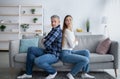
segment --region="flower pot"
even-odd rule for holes
[[[90,30],[90,23],[89,19],[87,19],[86,24],[86,31],[89,32]]]
[[[32,12],[32,14],[35,14],[35,12]]]
[[[25,33],[27,29],[23,29],[23,30]]]
[[[5,29],[1,29],[2,33]]]
[[[88,26],[86,30],[88,31],[86,32],[89,32],[90,28]]]
[[[32,21],[35,23],[38,21],[36,20]]]

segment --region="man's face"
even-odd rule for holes
[[[60,26],[60,20],[57,18],[52,18],[51,21],[51,25],[53,28],[58,26],[59,24]]]

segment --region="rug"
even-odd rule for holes
[[[115,79],[115,78],[111,76],[111,75],[106,72],[100,72],[96,71],[98,72],[91,72],[88,74],[95,76],[95,79]],[[45,79],[45,78],[48,74],[45,72],[38,71],[40,72],[37,71],[35,72],[33,72],[33,78],[30,79]],[[66,74],[69,72],[58,72],[57,76],[53,79],[68,79],[66,76]],[[75,78],[76,79],[83,79],[80,77],[81,73],[80,73],[76,75]],[[25,72],[21,72],[19,75],[23,74]],[[87,79],[89,78],[84,78]]]

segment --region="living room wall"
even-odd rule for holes
[[[48,32],[49,30],[50,29],[46,29],[50,26],[50,16],[54,14],[56,14],[60,16],[61,20],[61,24],[62,26],[63,19],[65,15],[69,14],[73,16],[74,22],[74,24],[73,22],[75,28],[82,28],[85,32],[85,23],[87,18],[91,19],[90,20],[90,26],[91,24],[90,31],[93,34],[103,34],[104,32],[104,25],[100,22],[102,22],[101,17],[102,19],[105,15],[108,19],[107,21],[107,25],[109,28],[109,34],[111,38],[112,39],[120,41],[120,35],[119,37],[120,30],[119,32],[120,26],[120,21],[119,23],[120,17],[119,18],[120,10],[120,4],[119,0],[74,0],[76,1],[70,0],[0,0],[0,4],[3,5],[1,4],[11,5],[9,4],[15,5],[19,5],[19,4],[23,5],[32,4],[38,4],[36,5],[42,4],[44,8],[44,24],[45,32]]]
[[[65,16],[65,15],[69,14],[73,16],[74,22],[74,27],[76,28],[78,28],[76,27],[81,28],[85,31],[86,31],[85,28],[85,23],[87,18],[89,18],[91,23],[90,22],[91,26],[91,29],[90,30],[94,35],[97,30],[97,33],[101,34],[103,33],[101,29],[103,29],[100,26],[100,21],[101,15],[103,11],[104,5],[105,7],[106,1],[104,0],[96,0],[92,1],[88,0],[75,0],[77,1],[69,0],[14,0],[6,1],[8,0],[3,0],[1,1],[0,2],[2,4],[12,4],[14,5],[19,4],[23,5],[30,4],[42,4],[44,8],[44,26],[46,30],[45,31],[49,30],[50,29],[46,29],[49,27],[50,23],[50,16],[54,14],[56,14],[60,16],[61,20],[61,24],[62,26],[63,19]]]

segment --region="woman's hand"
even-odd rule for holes
[[[78,45],[78,41],[75,37],[75,44]]]

